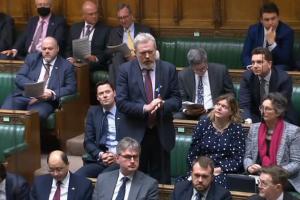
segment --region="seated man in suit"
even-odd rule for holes
[[[125,137],[118,143],[117,148],[117,154],[116,158],[117,162],[120,166],[119,170],[103,173],[98,176],[96,185],[94,191],[93,196],[93,200],[107,200],[105,199],[126,200],[142,199],[153,200],[158,200],[158,184],[156,180],[143,173],[139,171],[138,172],[140,153],[141,149],[139,143],[135,140],[129,137]]]
[[[75,24],[71,26],[69,33],[68,41],[65,53],[66,58],[72,63],[76,63],[76,58],[72,57],[73,55],[72,44],[72,40],[88,37],[91,44],[91,55],[86,56],[84,61],[88,62],[90,66],[90,70],[94,70],[103,68],[107,61],[107,56],[105,53],[106,45],[109,35],[109,28],[103,24],[98,21],[98,8],[96,4],[92,1],[85,1],[82,6],[82,11],[83,21]]]
[[[88,111],[86,122],[85,131],[84,145],[85,151],[89,154],[89,158],[85,160],[85,165],[78,170],[76,174],[86,177],[96,178],[98,174],[104,171],[110,171],[118,168],[118,165],[116,163],[116,148],[117,144],[116,137],[119,127],[119,114],[116,109],[115,98],[116,94],[113,85],[107,81],[103,82],[99,82],[96,86],[97,92],[97,99],[100,105],[95,106],[91,106]]]
[[[135,24],[134,19],[130,5],[122,3],[118,5],[117,12],[117,16],[119,20],[120,25],[117,27],[113,28],[110,34],[108,45],[112,46],[117,45],[119,45],[123,43],[126,43],[128,47],[131,51],[131,55],[124,57],[124,55],[119,52],[114,54],[112,58],[112,64],[109,68],[109,73],[110,81],[115,84],[116,84],[117,76],[119,72],[119,67],[122,63],[126,62],[135,58],[134,47],[134,39],[137,34],[143,32],[150,33],[150,28],[147,27],[141,24],[136,23]]]
[[[215,167],[213,161],[207,157],[201,156],[194,161],[192,165],[192,173],[191,175],[192,181],[182,181],[177,183],[172,194],[172,200],[185,200],[189,199],[200,200],[204,199],[207,200],[231,200],[232,198],[230,192],[222,186],[217,184],[213,181],[214,177],[214,169]]]
[[[297,114],[293,110],[291,100],[293,87],[291,77],[284,71],[274,67],[272,60],[272,55],[267,48],[257,47],[252,52],[252,64],[250,70],[245,71],[243,75],[242,79],[240,83],[239,104],[242,111],[242,116],[245,120],[246,123],[252,123],[260,122],[261,118],[261,113],[259,109],[261,102],[266,94],[273,92],[280,92],[283,96],[287,98],[289,107],[286,114],[286,120],[294,124],[298,124]]]
[[[190,67],[184,69],[178,73],[179,84],[179,88],[181,96],[183,102],[186,101],[192,102],[203,105],[205,110],[190,110],[183,107],[182,112],[177,113],[173,116],[176,118],[183,119],[193,119],[198,118],[201,114],[208,113],[212,109],[214,104],[214,100],[221,95],[228,93],[234,93],[233,84],[230,77],[227,69],[225,65],[214,63],[208,63],[206,51],[202,48],[195,49],[190,49],[187,55],[187,59]]]
[[[264,47],[269,49],[272,54],[273,58],[273,65],[283,70],[291,70],[294,64],[293,62],[293,51],[294,35],[294,31],[286,24],[279,20],[279,12],[278,8],[275,3],[271,2],[264,4],[260,10],[260,22],[254,25],[250,26],[243,48],[242,59],[244,67],[251,65],[251,53],[254,48],[259,47]]]
[[[52,37],[46,37],[42,43],[42,53],[36,53],[30,54],[26,57],[24,65],[21,68],[17,73],[15,81],[16,89],[13,93],[6,98],[1,108],[3,109],[24,110],[37,110],[42,122],[46,120],[51,113],[59,106],[59,99],[63,96],[70,95],[76,93],[76,82],[75,73],[73,67],[69,62],[58,55],[59,47],[56,40]],[[45,83],[42,95],[35,97],[30,97],[24,96],[24,89],[26,84],[31,84],[43,81]]]
[[[5,199],[10,200],[27,200],[29,197],[30,187],[27,181],[22,177],[15,174],[10,173],[6,172],[6,168],[5,167],[1,162],[0,167],[0,198],[1,200]]]
[[[278,166],[271,166],[273,167],[263,168],[261,169],[261,173],[259,177],[259,184],[258,186],[259,190],[259,194],[250,197],[249,200],[280,200],[278,199],[285,200],[296,200],[298,199],[292,196],[287,192],[285,192],[285,186],[287,185],[288,181],[288,175],[286,171],[280,167]]]
[[[51,199],[56,200],[62,199],[71,200],[91,200],[93,189],[92,182],[86,178],[73,174],[69,170],[69,162],[66,154],[61,151],[57,150],[50,153],[47,159],[47,162],[49,170],[49,174],[38,176],[35,178],[30,194],[30,199],[33,200]]]
[[[7,49],[11,48],[12,44],[13,44],[14,28],[14,20],[9,16],[3,13],[0,13],[0,51],[3,51]],[[0,56],[1,58],[1,54]]]
[[[55,38],[62,49],[64,47],[64,43],[66,27],[66,23],[64,18],[60,16],[55,16],[51,11],[52,0],[35,0],[35,2],[39,16],[35,16],[29,19],[25,31],[19,37],[12,47],[12,49],[3,51],[1,53],[7,56],[10,56],[22,59],[29,53],[37,52],[41,52],[41,46],[42,42],[47,36],[51,36]]]

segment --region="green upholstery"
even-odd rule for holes
[[[18,125],[4,124],[0,124],[0,162],[2,162],[6,160],[4,159],[15,152],[21,151],[27,148],[28,145],[25,142],[25,129],[24,125]]]
[[[174,178],[185,175],[187,171],[187,167],[186,162],[187,158],[188,150],[192,141],[192,136],[190,135],[177,134],[176,136],[176,140],[175,147],[172,149],[171,154],[171,177]]]
[[[91,74],[91,81],[93,84],[94,85],[100,81],[103,81],[108,80],[109,76],[108,72],[107,71],[103,71],[99,70],[100,71],[96,71]]]
[[[14,78],[15,80],[15,74],[13,73],[0,73],[0,106],[2,105],[5,99],[15,88],[15,83]]]
[[[235,83],[233,84],[234,88],[234,89],[236,96],[237,101],[239,101],[239,96],[240,84],[239,83]]]
[[[172,63],[176,66],[181,67],[188,66],[186,56],[189,49],[192,48],[202,47],[206,50],[208,54],[208,58],[209,62],[224,63],[228,68],[235,69],[242,68],[241,57],[244,39],[242,38],[215,37],[198,37],[196,38],[162,38],[158,39],[158,46],[160,53],[161,59],[168,61]]]

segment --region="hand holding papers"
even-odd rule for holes
[[[108,53],[113,53],[120,52],[124,57],[128,57],[131,56],[131,51],[128,47],[126,43],[123,43],[118,45],[112,46],[107,46]]]
[[[77,39],[73,40],[72,43],[73,53],[73,57],[80,60],[84,60],[86,56],[92,55],[91,54],[91,42],[90,42],[88,37],[83,37],[85,38]]]
[[[25,84],[24,89],[24,96],[29,97],[34,97],[36,98],[42,95],[43,95],[44,91],[45,82],[43,81],[41,82],[31,83]]]
[[[184,113],[187,115],[192,116],[199,116],[205,113],[206,113],[206,111],[203,105],[187,101],[186,101],[182,103],[184,109]]]

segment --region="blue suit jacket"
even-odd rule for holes
[[[14,20],[9,16],[3,13],[0,13],[0,51],[4,51],[5,50],[10,49],[13,43],[14,29]]]
[[[259,110],[260,102],[260,82],[258,77],[252,71],[248,70],[244,72],[243,77],[240,83],[239,103],[240,107],[243,111],[243,119],[251,118],[253,122],[259,122],[261,119],[261,115]],[[291,100],[293,87],[292,84],[292,80],[290,76],[284,71],[272,67],[272,71],[270,80],[269,85],[269,92],[279,92],[285,96],[289,102],[289,106],[288,111],[286,115],[288,120],[294,123],[299,120],[294,119],[294,112],[292,108]]]
[[[102,106],[98,105],[96,106],[91,106],[88,111],[87,116],[86,122],[85,133],[84,145],[86,152],[90,154],[94,160],[95,162],[98,158],[99,152],[101,151],[105,151],[105,142],[106,138],[103,132],[102,131],[102,126],[101,122],[104,115]],[[119,113],[117,110],[115,118],[116,130],[116,135],[118,135],[119,129],[119,120],[120,118]]]
[[[110,28],[105,25],[99,22],[93,27],[95,28],[91,43],[91,54],[96,56],[98,58],[99,62],[98,64],[105,64],[107,60],[108,57],[105,52],[106,47],[109,35]],[[66,57],[70,57],[73,56],[72,49],[72,40],[77,39],[79,39],[83,28],[84,28],[85,23],[84,22],[80,22],[73,25],[72,26],[69,32],[68,43],[66,48],[65,55]]]
[[[90,181],[84,177],[79,176],[75,174],[70,173],[70,177],[68,189],[68,200],[88,200],[92,199],[93,187],[91,181]],[[40,176],[36,177],[32,186],[30,194],[30,199],[33,200],[48,200],[50,195],[53,178],[50,174]]]
[[[22,177],[14,174],[8,173],[7,172],[6,181],[6,199],[9,200],[28,200],[29,198],[30,187],[27,181]]]
[[[39,16],[35,16],[31,18],[30,18],[27,25],[25,30],[23,33],[17,40],[13,46],[13,49],[17,49],[18,51],[18,56],[23,56],[23,57],[27,55],[29,47],[30,47],[36,28],[38,24]],[[64,46],[66,27],[66,23],[64,18],[60,16],[55,16],[52,12],[52,14],[49,20],[49,23],[47,31],[46,36],[51,36],[55,38],[60,46],[61,51],[61,53]]]
[[[76,93],[76,80],[75,76],[74,67],[66,60],[59,56],[58,55],[49,79],[48,88],[52,90],[56,93],[56,99],[60,98],[60,97]],[[41,71],[42,65],[42,53],[33,53],[35,54],[30,54],[26,57],[24,65],[21,68],[17,73],[16,78],[16,83],[17,89],[14,95],[19,95],[23,92],[25,84],[30,83],[35,83],[38,79]]]
[[[193,186],[191,181],[181,181],[183,182],[178,182],[175,186],[174,190],[172,194],[172,200],[186,200],[191,199],[191,198],[193,194]],[[222,186],[217,184],[212,181],[212,183],[209,190],[207,195],[206,200],[231,200],[232,198],[230,192],[227,190]]]
[[[293,58],[293,51],[294,35],[294,31],[287,25],[280,21],[276,30],[276,37],[275,42],[276,40],[277,45],[272,51],[273,61],[273,65],[286,65],[292,67],[294,63],[292,62]],[[258,23],[259,24],[252,25],[248,30],[248,32],[244,45],[242,56],[243,65],[246,66],[251,64],[251,59],[252,55],[251,53],[254,48],[263,46],[264,36],[264,28],[262,24]]]
[[[122,64],[116,87],[117,94],[116,98],[118,110],[124,115],[120,121],[120,134],[118,134],[118,140],[119,140],[126,136],[132,137],[139,142],[141,142],[144,136],[147,125],[147,115],[143,111],[143,106],[147,104],[147,100],[143,80],[143,76],[137,58],[135,60]],[[175,129],[174,129],[172,112],[175,112],[179,110],[181,106],[181,100],[178,87],[178,78],[175,66],[165,61],[158,60],[156,61],[155,80],[155,98],[159,95],[165,102],[163,108],[157,111],[156,120],[159,138],[162,146],[165,150],[170,151],[173,147],[175,143]]]

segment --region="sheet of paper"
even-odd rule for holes
[[[83,37],[85,38],[77,39],[72,41],[73,55],[73,57],[80,60],[84,60],[85,57],[89,55],[91,55],[91,42],[90,42],[88,37]]]
[[[29,97],[38,97],[42,95],[44,91],[45,82],[43,81],[41,82],[31,83],[25,84],[24,89],[24,96]]]
[[[110,53],[121,52],[124,57],[130,56],[131,54],[131,52],[126,43],[121,43],[123,44],[112,46],[107,46],[107,50],[109,54]]]

